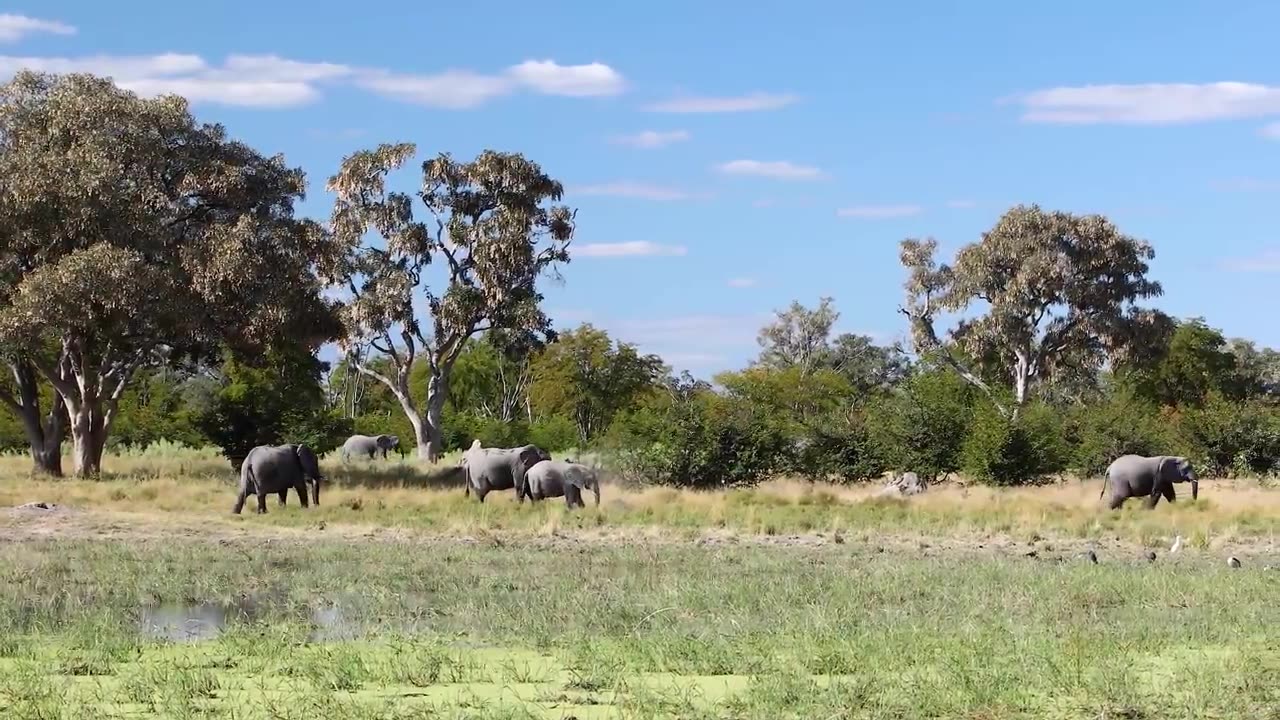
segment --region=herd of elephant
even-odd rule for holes
[[[592,490],[597,507],[600,500],[599,478],[595,469],[569,459],[555,460],[543,449],[531,444],[515,448],[484,448],[477,438],[458,463],[464,474],[464,494],[469,497],[473,491],[480,503],[489,492],[514,489],[519,504],[528,496],[531,502],[553,497],[563,497],[569,508],[586,506],[582,496],[584,490]],[[304,444],[287,444],[278,446],[256,446],[248,453],[242,462],[237,498],[232,511],[239,515],[250,493],[257,496],[257,513],[266,513],[266,496],[278,494],[280,505],[285,505],[289,489],[295,490],[304,509],[312,502],[319,505],[320,487],[323,480],[315,453]],[[380,452],[385,460],[388,451],[399,447],[399,438],[393,435],[354,435],[340,449],[344,464],[354,456],[373,458]],[[308,484],[312,492],[308,498]]]
[[[597,507],[600,499],[599,477],[593,468],[570,460],[553,460],[548,452],[532,444],[511,448],[484,448],[477,438],[458,463],[464,474],[464,494],[469,497],[473,492],[480,503],[489,492],[514,489],[519,504],[527,497],[533,502],[552,497],[563,497],[569,508],[586,506],[581,496],[584,490],[592,490]],[[239,515],[250,493],[257,496],[257,512],[266,513],[266,495],[277,494],[281,505],[285,504],[289,488],[296,491],[304,508],[309,506],[307,487],[311,483],[311,501],[318,505],[322,478],[317,457],[306,445],[259,446],[252,449],[242,463],[238,493],[233,512]],[[1100,498],[1110,486],[1109,509],[1119,508],[1128,498],[1145,498],[1146,508],[1154,508],[1162,497],[1172,503],[1176,498],[1174,484],[1190,481],[1192,500],[1198,498],[1198,479],[1190,461],[1182,456],[1143,456],[1130,454],[1121,456],[1109,465]],[[385,460],[388,451],[399,447],[399,438],[393,435],[354,435],[340,449],[344,464],[353,456],[375,457],[380,451]]]

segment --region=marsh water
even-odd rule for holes
[[[142,634],[151,639],[175,642],[195,642],[214,639],[238,623],[270,622],[272,620],[307,619],[312,627],[309,639],[318,642],[354,639],[366,629],[366,623],[360,621],[348,603],[338,602],[321,604],[305,608],[287,609],[276,604],[250,598],[243,598],[231,603],[165,603],[145,605],[140,608],[138,627]]]

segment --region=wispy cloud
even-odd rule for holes
[[[756,92],[740,96],[688,96],[675,98],[647,105],[645,109],[652,112],[677,113],[727,113],[775,110],[794,104],[799,98],[792,94],[785,94]]]
[[[1024,108],[1022,120],[1034,123],[1079,124],[1168,125],[1280,115],[1280,87],[1241,82],[1217,82],[1200,84],[1180,83],[1118,84],[1050,88],[1029,93],[1016,99]]]
[[[1280,140],[1280,122],[1276,122],[1267,125],[1260,129],[1259,133],[1262,137],[1275,140]]]
[[[811,180],[823,177],[823,172],[817,167],[796,164],[788,161],[768,161],[748,160],[744,159],[723,163],[717,166],[717,170],[724,174],[731,175],[765,177],[784,180]]]
[[[924,208],[918,205],[880,205],[847,207],[838,209],[836,214],[840,217],[875,219],[884,218],[895,218],[913,216],[922,213]]]
[[[1226,259],[1219,263],[1223,269],[1234,272],[1267,273],[1280,273],[1280,249],[1264,250],[1253,257]]]
[[[615,136],[612,141],[617,144],[627,145],[638,148],[649,149],[660,148],[678,142],[688,141],[692,136],[687,130],[658,131],[646,130],[633,134]]]
[[[755,287],[758,283],[757,279],[752,277],[735,277],[728,280],[727,285],[733,288],[746,288]]]
[[[583,244],[572,246],[570,250],[572,256],[577,257],[607,258],[628,257],[663,256],[683,256],[687,254],[687,248],[679,245],[665,245],[644,241],[630,241],[632,242]]]
[[[1234,192],[1273,192],[1280,191],[1280,180],[1275,180],[1245,177],[1210,181],[1210,186],[1215,190]]]
[[[946,207],[954,209],[970,209],[976,207],[976,202],[969,200],[951,200],[946,202]]]
[[[180,94],[192,101],[261,108],[295,107],[317,101],[325,84],[349,85],[401,102],[454,110],[474,108],[496,98],[522,91],[554,96],[577,97],[612,95],[625,91],[625,80],[613,69],[600,63],[565,66],[549,60],[529,60],[495,74],[453,69],[433,74],[402,74],[383,69],[322,62],[299,61],[272,55],[231,55],[218,67],[196,55],[172,53],[146,56],[22,57],[0,56],[0,75],[7,77],[22,69],[59,73],[90,72],[111,77],[121,86],[147,96],[170,93]]]
[[[33,18],[25,15],[4,13],[0,15],[0,43],[15,43],[30,35],[41,33],[68,36],[76,34],[77,30],[74,26],[58,21]]]
[[[676,188],[666,186],[630,181],[617,181],[605,183],[584,185],[568,188],[565,194],[620,197],[660,201],[671,201],[686,200],[704,196]]]

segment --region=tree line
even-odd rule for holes
[[[760,353],[747,367],[705,379],[673,374],[661,359],[588,324],[558,332],[542,308],[537,282],[571,260],[576,212],[561,204],[562,185],[521,154],[485,151],[466,162],[442,153],[422,163],[418,192],[389,190],[387,178],[416,154],[411,144],[387,144],[350,154],[324,186],[335,196],[327,223],[294,216],[307,185],[303,172],[228,137],[224,127],[195,121],[181,97],[141,98],[100,77],[22,72],[0,88],[0,355],[9,371],[0,386],[0,446],[27,448],[38,471],[61,474],[61,444],[70,439],[75,474],[95,475],[106,447],[169,441],[218,446],[234,464],[252,445],[293,441],[330,451],[351,432],[397,434],[427,460],[479,438],[485,446],[535,443],[552,451],[586,447],[609,453],[617,471],[643,481],[713,487],[749,484],[778,473],[857,482],[897,469],[932,477],[958,472],[995,485],[1035,482],[1067,472],[1094,474],[1122,452],[1189,454],[1207,474],[1269,474],[1280,461],[1280,353],[1223,335],[1197,318],[1177,320],[1142,304],[1163,292],[1147,271],[1154,249],[1104,218],[1015,205],[949,262],[939,262],[935,239],[908,238],[900,246],[909,348],[833,331],[838,317],[832,297],[783,309],[759,334]],[[317,350],[332,341],[343,351],[332,367],[318,360]]]

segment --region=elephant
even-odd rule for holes
[[[343,462],[347,462],[351,456],[366,456],[371,459],[375,457],[376,453],[381,451],[383,460],[387,458],[387,451],[391,449],[399,449],[399,436],[382,434],[376,436],[354,435],[347,439],[341,449],[341,455]]]
[[[598,477],[593,469],[585,465],[566,460],[544,460],[535,464],[526,474],[527,493],[531,501],[538,501],[550,497],[564,497],[568,508],[585,507],[582,495],[584,488],[590,489],[594,492],[595,505],[599,507],[600,493]]]
[[[478,438],[463,455],[460,464],[464,469],[465,484],[464,495],[469,497],[473,488],[479,502],[483,502],[485,495],[494,490],[515,489],[518,502],[522,503],[527,492],[526,473],[538,462],[551,459],[545,450],[531,444],[515,448],[482,448]]]
[[[1173,484],[1190,481],[1193,501],[1198,497],[1198,479],[1189,459],[1179,456],[1160,456],[1150,457],[1130,454],[1121,456],[1112,462],[1108,468],[1099,499],[1107,492],[1108,483],[1111,488],[1110,509],[1117,509],[1130,497],[1145,497],[1145,507],[1154,508],[1162,495],[1168,502],[1174,502],[1176,496]]]
[[[311,479],[314,504],[319,506],[320,487],[323,480],[317,459],[313,451],[305,445],[288,444],[279,446],[258,446],[249,451],[242,464],[238,495],[233,510],[234,514],[240,514],[248,496],[251,492],[257,495],[257,513],[266,513],[266,495],[278,492],[282,506],[289,488],[296,489],[303,508],[308,508],[307,483]]]

